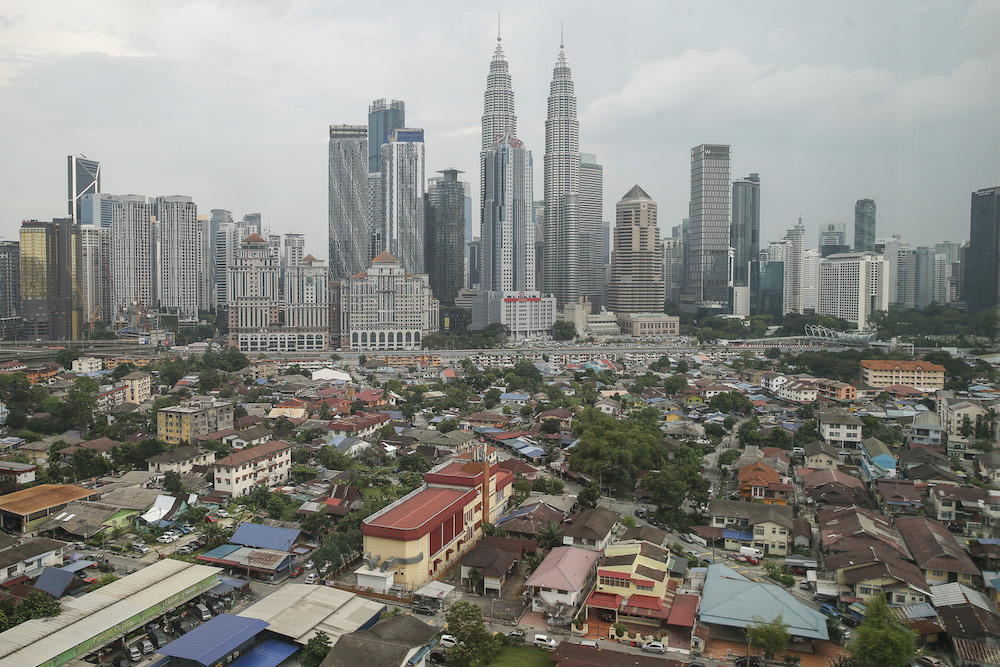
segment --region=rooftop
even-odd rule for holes
[[[281,440],[277,441],[271,441],[252,447],[241,450],[214,462],[216,467],[233,467],[265,458],[274,454],[291,448],[291,444]]]
[[[600,558],[600,554],[594,551],[572,547],[555,547],[551,551],[528,579],[525,586],[531,586],[556,589],[563,591],[580,591],[588,578],[590,573]]]
[[[49,484],[42,484],[0,497],[0,510],[14,514],[28,515],[77,500],[99,495],[94,491],[75,485]]]

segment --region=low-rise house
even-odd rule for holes
[[[863,440],[861,444],[861,459],[862,469],[868,480],[887,478],[895,478],[897,461],[889,447],[882,441],[872,436]]]
[[[838,410],[833,410],[821,413],[818,417],[820,436],[823,440],[835,447],[840,448],[856,449],[862,441],[862,424],[861,420],[848,413]]]
[[[794,380],[780,386],[777,391],[777,396],[788,401],[800,403],[811,403],[818,399],[818,390],[815,384],[808,380]]]
[[[527,540],[493,537],[483,537],[475,547],[462,558],[460,576],[463,584],[469,584],[472,569],[478,571],[478,580],[482,582],[484,594],[492,590],[500,596],[506,579],[526,552],[534,552],[537,548],[537,543],[531,540]]]
[[[863,481],[858,478],[836,469],[819,469],[802,474],[803,486],[808,502],[819,508],[853,506],[854,505],[871,508],[875,506],[874,502],[867,490]]]
[[[911,423],[902,430],[905,445],[910,448],[917,447],[926,447],[943,452],[945,447],[945,430],[937,413],[929,412],[919,412],[915,414]]]
[[[222,437],[222,442],[230,445],[232,449],[237,451],[245,448],[263,444],[271,440],[274,432],[272,430],[262,426],[255,426]]]
[[[857,400],[857,388],[849,384],[824,378],[813,380],[820,396],[837,401],[846,402]]]
[[[151,378],[150,374],[143,371],[136,371],[123,377],[122,380],[126,387],[126,401],[135,404],[140,405],[151,397]]]
[[[909,558],[909,553],[903,540],[889,519],[883,515],[861,507],[845,507],[831,510],[821,510],[816,513],[816,522],[820,529],[822,550],[828,553],[855,551],[873,544],[890,549],[901,558]]]
[[[714,499],[709,503],[709,512],[712,518],[711,527],[722,529],[727,549],[737,550],[742,546],[752,546],[761,550],[766,554],[785,555],[789,554],[793,521],[792,507],[787,506]]]
[[[603,551],[610,544],[616,526],[620,517],[620,513],[601,507],[597,507],[584,510],[565,519],[562,524],[563,538],[563,545]]]
[[[791,485],[782,481],[777,471],[764,463],[758,462],[740,468],[737,475],[739,494],[747,501],[758,501],[770,504],[785,505],[792,492]]]
[[[38,575],[45,567],[54,566],[63,566],[63,555],[68,545],[66,542],[43,537],[28,539],[19,544],[0,551],[0,583],[21,577],[32,577]]]
[[[79,501],[70,504],[38,526],[37,531],[41,534],[60,539],[89,539],[117,528],[125,530],[131,528],[133,521],[139,514],[138,510],[122,508],[98,502]]]
[[[96,500],[101,495],[98,491],[86,489],[75,485],[51,484],[41,484],[0,496],[0,521],[5,530],[19,532],[26,532],[29,523],[56,513],[70,503],[79,500]]]
[[[804,451],[805,467],[813,469],[824,469],[837,468],[840,462],[836,448],[825,442],[817,440],[807,444],[803,447]]]
[[[332,436],[347,436],[362,439],[375,435],[384,422],[389,421],[390,417],[386,414],[376,414],[372,415],[353,415],[332,420],[328,423],[327,428]]]
[[[865,602],[875,595],[884,594],[891,604],[914,604],[927,602],[930,596],[929,587],[918,567],[892,550],[882,546],[868,545],[857,549],[828,556],[826,560],[826,569],[834,573],[838,586],[850,596]]]
[[[994,444],[1000,436],[1000,398],[983,399],[957,395],[950,391],[938,391],[935,396],[938,417],[947,437],[947,454],[969,459],[975,455],[969,451],[969,445],[977,439],[977,435],[987,431],[992,432]]]
[[[983,656],[990,648],[996,656],[997,638],[1000,634],[1000,615],[986,596],[979,592],[959,583],[949,583],[930,587],[934,606],[942,625],[949,636],[957,654],[962,660],[962,664],[978,665],[987,664],[996,664],[996,660],[984,660]]]
[[[29,484],[35,481],[38,465],[33,463],[23,463],[11,461],[0,460],[0,479],[11,480],[16,489],[26,484]]]
[[[930,492],[930,498],[935,518],[946,525],[951,525],[964,530],[979,530],[986,521],[988,508],[989,492],[985,489],[974,486],[959,486],[949,485],[936,485]]]
[[[554,547],[528,579],[525,585],[532,597],[532,611],[546,612],[557,618],[573,619],[591,589],[601,556],[598,551],[568,546]]]
[[[197,467],[208,467],[216,462],[216,452],[192,446],[182,446],[169,451],[148,458],[147,463],[149,472],[164,473],[171,471],[181,474],[189,474]]]
[[[425,623],[409,613],[385,618],[368,628],[341,635],[319,667],[340,667],[344,665],[363,665],[367,667],[423,667],[427,662],[425,658],[434,644],[434,638],[439,631],[438,627]]]
[[[643,541],[613,543],[606,550],[598,568],[598,584],[587,600],[587,615],[592,608],[614,611],[616,619],[659,627],[666,625],[674,593],[668,586],[671,568],[671,555],[669,550],[659,545]]]
[[[966,551],[961,547],[949,531],[938,521],[921,516],[903,516],[896,519],[897,526],[914,560],[929,584],[938,584],[955,582],[970,585],[981,579],[981,574]]]
[[[882,502],[891,514],[917,514],[923,511],[922,497],[920,491],[912,480],[892,479],[879,479],[875,485],[882,498]]]

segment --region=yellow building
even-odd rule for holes
[[[862,381],[868,386],[879,389],[895,385],[927,389],[944,389],[945,375],[945,368],[940,365],[922,361],[888,360],[862,360],[860,364],[862,369]]]
[[[195,444],[198,437],[232,427],[234,407],[231,403],[219,401],[203,396],[201,400],[186,401],[180,405],[163,408],[157,411],[157,437],[170,444]]]
[[[671,555],[669,549],[644,541],[629,541],[608,545],[598,569],[598,583],[587,602],[588,614],[591,608],[614,611],[617,619],[638,623],[661,625],[668,619],[674,593],[668,586],[671,561]],[[598,620],[600,616],[591,616],[590,620]]]
[[[414,587],[436,576],[453,563],[481,536],[483,522],[492,523],[505,512],[512,490],[513,475],[503,470],[494,462],[483,462],[481,455],[477,460],[452,460],[433,469],[425,475],[425,485],[364,520],[360,526],[363,537],[363,552],[370,558],[357,572],[360,586],[387,591],[394,583]]]

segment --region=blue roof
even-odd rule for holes
[[[216,559],[223,559],[227,556],[242,547],[235,544],[226,544],[211,550],[199,556],[199,558]]]
[[[225,614],[220,614],[163,647],[158,651],[165,655],[194,661],[203,665],[212,665],[264,630],[270,624],[262,620]]]
[[[231,538],[229,543],[258,548],[266,548],[285,552],[290,551],[301,531],[296,530],[243,522]]]
[[[526,400],[530,397],[527,393],[515,392],[508,392],[501,394],[500,399],[503,400]]]
[[[276,639],[270,638],[244,654],[236,662],[231,663],[231,667],[275,667],[295,652],[300,647]]]
[[[58,600],[64,594],[68,586],[74,578],[73,572],[64,569],[49,567],[45,567],[33,587],[48,593]]]
[[[534,446],[529,446],[518,450],[521,454],[529,458],[536,458],[545,454],[545,450],[541,448]]]
[[[70,573],[74,573],[97,564],[95,561],[87,560],[79,560],[75,562],[64,566],[60,569]]]
[[[744,541],[753,541],[753,533],[745,532],[723,529],[723,538],[728,539]]]

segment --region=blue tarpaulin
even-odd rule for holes
[[[753,534],[748,532],[744,532],[732,530],[723,530],[723,538],[728,539],[752,542],[753,540]]]
[[[220,614],[159,649],[162,654],[196,662],[202,665],[213,665],[264,630],[270,624],[262,620],[224,614]]]
[[[290,644],[272,638],[267,640],[246,653],[233,663],[230,667],[275,667],[298,650],[298,646]]]

